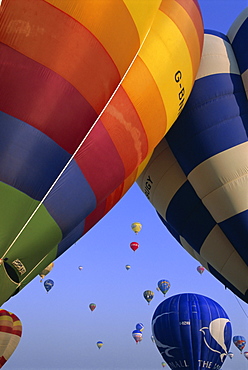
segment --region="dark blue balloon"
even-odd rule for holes
[[[225,311],[218,303],[207,297],[197,294],[185,293],[176,295],[164,300],[155,310],[152,320],[152,329],[157,347],[163,358],[172,369],[178,368],[182,369],[185,368],[189,370],[211,369],[215,370],[220,369],[227,356],[231,342],[232,334],[231,323]]]
[[[44,282],[44,286],[47,292],[54,286],[54,281],[50,279],[48,279]]]

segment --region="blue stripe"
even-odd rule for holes
[[[248,68],[248,18],[246,18],[246,19],[243,23],[235,36],[235,37],[232,43],[232,46],[237,60],[241,74],[245,72]]]
[[[56,258],[57,258],[61,255],[69,248],[78,240],[82,237],[84,229],[85,224],[85,220],[82,220],[77,226],[59,243]]]
[[[205,29],[204,30],[204,34],[208,34],[216,36],[226,41],[230,44],[230,42],[227,36],[224,34],[220,32],[215,30]]]
[[[248,105],[242,81],[240,75],[224,74],[218,74],[205,77],[200,79],[195,82],[192,92],[181,114],[177,120],[165,136],[172,151],[186,175],[187,175],[198,165],[207,159],[225,150],[247,141],[248,115]]]
[[[246,264],[248,265],[248,226],[247,228],[248,222],[248,210],[246,210],[218,224],[224,233]],[[247,190],[247,197],[248,195],[248,188]]]
[[[45,207],[61,229],[64,237],[65,237],[96,208],[96,198],[94,193],[81,171],[76,162],[73,160],[58,181],[55,187],[53,188],[44,202]]]
[[[48,190],[56,178],[70,158],[69,154],[51,139],[38,130],[22,121],[0,111],[0,181],[12,186],[28,195],[34,199],[41,200]]]
[[[181,187],[174,196],[169,204],[166,214],[166,219],[173,227],[192,247],[195,250],[200,254],[200,249],[204,241],[210,232],[216,224],[209,212],[202,203],[198,197],[190,183],[187,180]]]

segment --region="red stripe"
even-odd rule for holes
[[[0,110],[23,121],[28,123],[48,136],[70,153],[73,153],[93,123],[97,116],[95,112],[92,108],[76,89],[71,86],[67,81],[52,71],[4,45],[0,43],[0,77],[1,81],[0,88]]]

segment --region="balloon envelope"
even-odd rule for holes
[[[188,368],[191,370],[197,370],[205,368],[206,364],[211,368],[219,369],[223,364],[228,353],[231,341],[231,326],[230,321],[225,311],[218,303],[207,297],[198,294],[188,293],[184,293],[176,295],[164,300],[155,310],[152,320],[152,326],[153,334],[157,347],[163,358],[172,369],[177,367]]]
[[[137,344],[139,342],[142,340],[142,333],[141,331],[136,329],[137,330],[132,331],[132,336]]]
[[[139,243],[135,242],[131,242],[130,244],[130,248],[134,251],[136,251],[139,247]]]
[[[248,352],[246,351],[245,353],[244,351],[244,355],[247,360],[248,358]]]
[[[136,323],[136,330],[138,330],[142,332],[144,329],[144,325],[142,323],[138,323],[137,325]]]
[[[241,336],[235,336],[233,337],[233,341],[234,345],[241,351],[242,354],[242,351],[244,348],[246,344],[246,340],[245,337]]]
[[[88,305],[90,306],[89,307],[91,311],[94,311],[96,307],[96,304],[92,303]]]
[[[48,279],[44,282],[44,286],[47,292],[49,292],[54,285],[54,281],[50,279]]]
[[[233,352],[228,352],[228,357],[232,359],[234,355]]]
[[[0,256],[9,260],[0,267],[0,304],[19,291],[35,277],[50,263],[61,255],[90,229],[119,201],[141,172],[145,162],[155,147],[174,122],[190,93],[200,61],[203,37],[203,28],[200,10],[196,0],[166,1],[168,0],[138,1],[111,0],[107,1],[76,1],[66,0],[28,1],[7,0],[1,8],[0,53],[0,155],[1,159],[0,174],[1,217],[2,223]],[[174,76],[178,69],[182,77],[180,83],[175,81]],[[183,87],[182,98],[179,103],[178,95]]]
[[[136,233],[134,234],[138,234],[141,230],[142,228],[142,224],[138,222],[134,222],[136,223],[132,223],[131,226],[132,230]]]
[[[143,295],[146,300],[148,303],[149,304],[151,300],[152,300],[154,296],[154,292],[150,290],[145,290],[147,291],[144,291]]]
[[[227,36],[215,31],[205,31],[203,52],[200,67],[190,97],[177,120],[156,148],[148,164],[137,181],[142,190],[155,207],[164,225],[182,246],[220,281],[248,304],[248,250],[244,247],[248,239],[248,199],[247,195],[248,181],[248,141],[247,137],[248,117],[248,104],[242,76],[247,76],[247,53],[235,53],[235,48],[242,50],[242,45],[248,44],[248,28],[247,7],[239,21],[235,23],[235,33],[230,41]],[[237,65],[242,65],[242,73]]]
[[[102,341],[98,341],[96,344],[99,349],[103,346],[103,342]]]
[[[15,350],[20,340],[22,333],[22,324],[18,317],[14,314],[3,309],[0,309],[0,368],[4,367],[3,366],[13,353]]]
[[[158,287],[161,292],[165,295],[170,288],[170,282],[166,280],[162,279],[164,280],[160,280],[158,283]]]
[[[128,270],[132,267],[129,265],[127,265],[125,266],[126,270]]]
[[[197,269],[197,270],[201,275],[205,270],[206,269],[202,266],[198,266]]]

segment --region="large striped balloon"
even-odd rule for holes
[[[0,304],[24,286],[50,263],[74,243],[109,211],[130,187],[140,173],[142,164],[171,126],[182,109],[190,93],[200,62],[203,38],[203,30],[200,10],[196,0],[149,0],[138,2],[130,0],[87,1],[83,0],[4,0],[1,9],[0,42],[0,115],[1,119],[0,132],[0,219],[2,227],[0,233],[0,255],[2,262],[0,269]]]
[[[18,317],[14,314],[3,309],[0,309],[0,368],[4,367],[3,366],[10,357],[15,350],[20,340],[22,333],[22,326],[21,322]]]
[[[216,32],[206,31],[201,65],[190,97],[181,115],[156,149],[145,170],[138,180],[140,187],[155,207],[165,225],[184,248],[226,286],[242,299],[248,302],[248,177],[248,105],[242,77],[247,78],[248,54],[239,52],[239,44],[248,45],[248,21],[246,9],[238,19],[242,24],[235,22],[236,36],[231,44],[227,36]],[[238,44],[234,45],[237,36]]]

